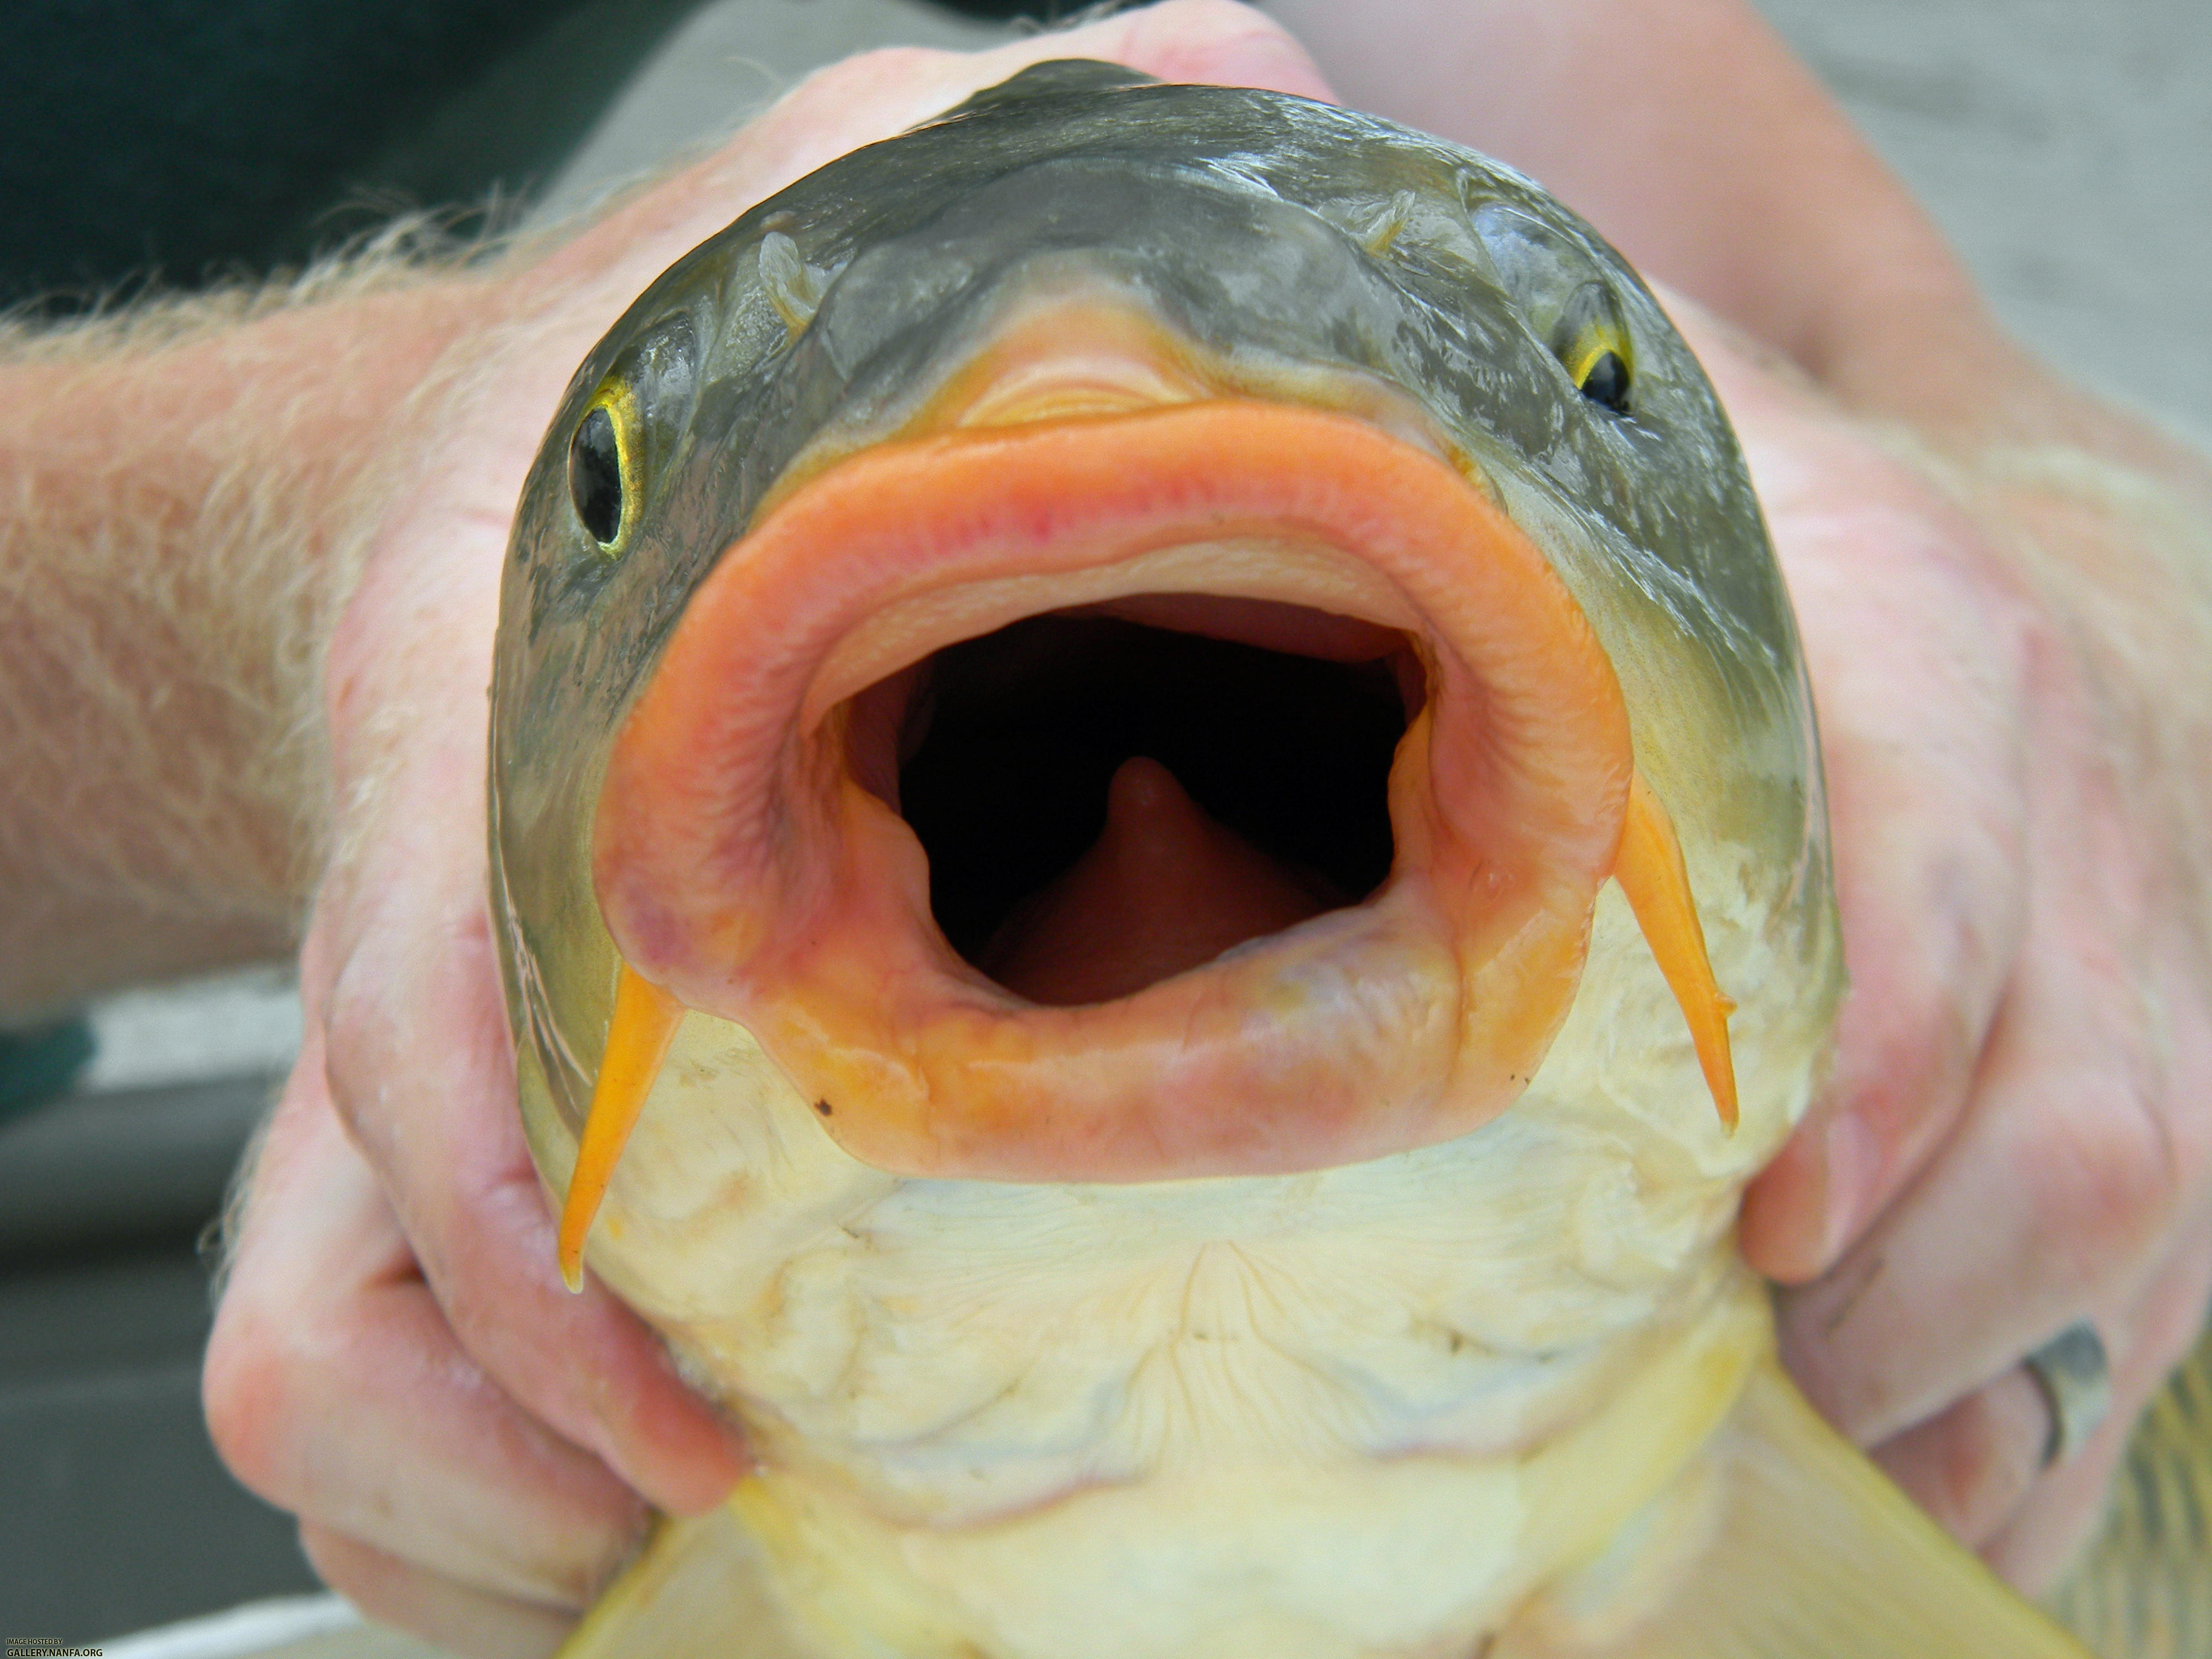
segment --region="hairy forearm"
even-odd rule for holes
[[[17,332],[0,345],[0,1016],[32,1013],[112,984],[277,954],[294,942],[326,821],[319,649],[381,503],[396,487],[441,363],[500,307],[495,284],[411,269],[398,256],[371,257],[321,272],[295,289],[175,301],[64,330]]]
[[[389,533],[440,533],[408,510],[429,490],[469,517],[467,546],[507,512],[562,382],[580,356],[659,270],[761,193],[833,157],[822,103],[851,92],[802,88],[732,144],[582,224],[562,225],[468,273],[410,269],[403,258],[354,261],[290,292],[177,302],[58,333],[0,333],[0,1022],[52,1008],[104,988],[288,951],[324,861],[331,817],[321,662],[357,574]],[[859,89],[893,130],[942,106],[929,61],[884,54]],[[374,746],[373,720],[356,722],[357,743]]]

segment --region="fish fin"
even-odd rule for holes
[[[685,1011],[683,1004],[623,963],[620,969],[606,1042],[563,1204],[557,1238],[557,1261],[564,1281],[572,1291],[580,1290],[584,1244],[613,1173]]]
[[[1738,1095],[1727,1021],[1735,1005],[1720,991],[1714,976],[1680,844],[1669,814],[1638,771],[1632,775],[1627,813],[1613,875],[1622,889],[1648,944],[1688,1024],[1699,1063],[1724,1127],[1733,1133],[1738,1119]]]
[[[2100,1652],[2136,1659],[2196,1659],[2212,1652],[2212,1327],[2208,1328],[2195,1349],[2148,1407],[2131,1437],[2100,1530],[2047,1605]]]
[[[1486,1659],[2089,1659],[2088,1651],[1948,1535],[1817,1414],[1771,1360],[1753,1373],[1737,1406],[1705,1453],[1595,1559],[1533,1598],[1498,1637]]]
[[[805,1495],[769,1475],[744,1480],[713,1513],[693,1518],[659,1520],[644,1551],[594,1604],[557,1659],[982,1659],[981,1650],[922,1602],[902,1593],[897,1557],[868,1559],[866,1545],[824,1519]]]
[[[769,1590],[765,1553],[735,1505],[725,1503],[701,1517],[659,1519],[643,1552],[602,1595],[559,1652],[562,1659],[830,1659],[822,1650],[793,1632]]]

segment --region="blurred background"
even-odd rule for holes
[[[96,301],[281,269],[411,207],[445,209],[463,234],[574,210],[684,147],[733,127],[811,67],[874,44],[975,46],[1001,38],[1019,0],[979,0],[966,15],[915,0],[555,0],[528,9],[483,0],[330,5],[296,0],[86,0],[15,11],[0,76],[0,197],[13,229],[0,253],[0,302],[61,317]],[[198,1419],[197,1370],[209,1322],[209,1261],[200,1248],[233,1169],[298,1043],[299,1012],[289,979],[276,968],[111,1000],[81,1021],[0,1037],[0,1627],[88,1644],[218,1609],[315,1588],[287,1521],[234,1486],[217,1463]],[[2212,436],[2212,5],[2180,0],[1758,0],[1948,230],[2014,331],[2072,376],[2136,406],[2203,446]],[[208,66],[221,58],[256,94],[210,100]],[[92,60],[85,40],[118,43]]]

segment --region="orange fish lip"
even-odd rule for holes
[[[1626,716],[1609,660],[1549,562],[1501,509],[1438,457],[1348,414],[1231,397],[896,440],[835,461],[781,496],[702,581],[615,741],[595,822],[594,872],[605,920],[626,962],[685,1005],[743,1024],[821,1111],[824,1127],[858,1158],[898,1174],[1042,1181],[1127,1181],[1324,1168],[1453,1137],[1497,1115],[1522,1090],[1573,1000],[1595,896],[1620,848],[1632,766]],[[1429,700],[1401,742],[1389,786],[1397,862],[1379,892],[1109,1003],[1042,1008],[1011,994],[954,955],[931,920],[926,857],[902,819],[852,777],[842,736],[848,698],[934,650],[1026,616],[1134,595],[1184,592],[1273,600],[1350,617],[1408,635],[1429,672]]]

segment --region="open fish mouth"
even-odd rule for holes
[[[760,1467],[713,1518],[671,1523],[586,1623],[579,1655],[760,1649],[1006,1655],[1723,1650],[2057,1652],[1791,1393],[1773,1362],[1771,1310],[1728,1244],[1735,1194],[1814,1091],[1842,984],[1810,698],[1781,579],[1725,415],[1658,304],[1601,240],[1528,181],[1472,154],[1343,110],[1246,89],[1137,84],[1111,65],[1048,64],[759,204],[643,292],[574,374],[524,489],[502,592],[491,708],[491,884],[532,1156],[563,1200],[558,1260],[573,1287],[603,1198],[594,1264],[743,1421]],[[1742,1014],[1746,1131],[1723,1145],[1697,1088],[1735,1126],[1730,1010],[1709,963],[1692,878]]]
[[[1588,622],[1539,549],[1418,424],[1194,384],[1189,356],[1129,322],[1103,359],[1095,328],[1033,331],[1087,343],[987,357],[885,441],[795,469],[697,589],[614,743],[593,834],[596,890],[625,968],[599,1093],[642,1091],[675,1017],[689,1007],[752,1031],[854,1157],[899,1174],[1034,1181],[1129,1181],[1328,1168],[1453,1137],[1497,1115],[1522,1091],[1573,1000],[1598,887],[1620,875],[1669,975],[1726,1064],[1723,1019],[1663,812],[1637,780],[1620,685]]]

